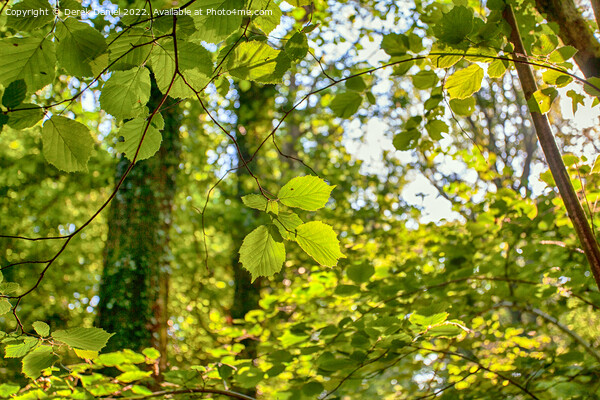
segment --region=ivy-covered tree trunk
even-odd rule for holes
[[[171,255],[169,239],[169,231],[171,227],[173,202],[176,190],[176,179],[180,155],[180,143],[179,132],[181,118],[178,107],[169,98],[163,106],[161,113],[165,121],[160,150],[154,157],[138,162],[131,171],[111,204],[108,220],[109,230],[105,250],[104,269],[100,289],[99,326],[116,335],[109,341],[108,350],[127,348],[138,350],[151,346],[158,349],[162,355],[159,366],[161,370],[166,367],[167,325],[168,317],[167,308]],[[162,95],[153,85],[152,94],[148,105],[151,111],[158,105]],[[129,165],[129,160],[122,158],[118,163],[116,176],[117,182]]]
[[[271,129],[272,111],[274,102],[275,88],[271,85],[260,85],[252,83],[249,88],[237,87],[239,105],[236,110],[237,118],[236,137],[238,148],[238,167],[236,171],[237,183],[237,200],[250,192],[256,192],[255,181],[250,176],[241,159],[248,160],[251,155],[250,147],[255,147]],[[250,221],[243,221],[239,229],[234,229],[232,234],[234,253],[232,261],[235,282],[234,297],[231,312],[232,319],[243,319],[247,312],[258,307],[260,284],[260,279],[252,283],[250,274],[240,265],[238,251],[246,235],[251,227]],[[256,355],[255,347],[252,341],[245,340],[247,357],[252,357]],[[254,211],[248,209],[243,209],[241,214],[243,218]],[[250,168],[256,171],[257,163],[252,163]],[[240,202],[240,207],[244,207]]]
[[[231,314],[232,319],[243,319],[248,312],[259,307],[261,280],[252,281],[250,273],[244,269],[239,261],[239,250],[245,236],[252,230],[252,216],[258,214],[247,208],[241,203],[241,197],[251,192],[256,192],[255,181],[250,176],[241,158],[248,160],[251,156],[251,151],[271,128],[271,120],[275,91],[272,85],[262,86],[252,83],[246,91],[237,86],[239,106],[236,111],[237,116],[236,137],[238,149],[238,168],[236,172],[237,183],[236,188],[236,195],[239,202],[241,223],[232,232],[233,257],[232,262],[235,286]],[[257,354],[256,348],[257,344],[253,338],[247,338],[241,341],[245,348],[242,355],[245,358],[254,359]],[[255,389],[243,390],[247,395],[255,395]],[[255,172],[257,171],[257,163],[252,163],[250,168]]]

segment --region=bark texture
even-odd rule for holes
[[[579,67],[585,76],[587,78],[600,76],[600,43],[596,38],[593,31],[590,26],[589,21],[584,18],[576,6],[573,0],[536,0],[536,5],[538,10],[548,21],[558,24],[559,28],[559,35],[562,41],[567,45],[574,46],[578,51],[574,58]]]

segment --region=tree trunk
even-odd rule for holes
[[[172,100],[167,99],[161,113],[165,121],[160,150],[152,158],[136,163],[112,202],[108,218],[109,231],[105,249],[104,269],[100,289],[100,299],[98,317],[100,327],[116,334],[109,342],[108,350],[127,348],[138,350],[148,347],[154,347],[162,353],[159,365],[162,371],[166,366],[167,328],[168,317],[167,308],[171,254],[169,244],[173,202],[176,190],[176,179],[180,155],[180,143],[179,132],[181,117],[179,110]],[[156,88],[153,81],[152,94],[148,105],[151,111],[157,107],[162,95]],[[119,180],[130,163],[126,158],[120,158],[115,179]]]
[[[574,57],[576,62],[586,78],[595,77],[600,76],[600,42],[596,39],[588,21],[582,15],[577,8],[573,0],[536,0],[536,5],[539,12],[544,15],[548,21],[557,23],[559,27],[559,35],[564,44],[572,46],[578,50]],[[597,1],[594,2],[597,7]]]
[[[546,115],[530,110],[531,115],[537,136],[552,174],[564,203],[569,217],[574,226],[577,235],[581,243],[597,285],[600,289],[600,249],[581,205],[571,183],[570,178],[564,164]],[[526,61],[527,54],[522,42],[517,23],[512,7],[508,5],[504,11],[504,18],[512,28],[510,39],[514,46],[515,52],[513,56],[516,61]],[[515,67],[517,71],[526,100],[530,99],[537,88],[534,76],[529,65],[522,62],[515,62]]]

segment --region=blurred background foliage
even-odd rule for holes
[[[272,193],[294,176],[317,173],[335,188],[328,206],[317,215],[335,228],[346,256],[335,268],[322,268],[297,248],[290,248],[282,272],[243,287],[237,262],[241,239],[262,222],[262,217],[240,203],[241,195],[258,192],[253,178],[232,168],[238,165],[237,149],[194,99],[179,102],[181,151],[170,225],[170,280],[167,330],[168,380],[176,381],[194,366],[203,366],[223,385],[263,399],[339,398],[344,399],[507,398],[600,399],[600,351],[599,318],[600,296],[543,160],[514,69],[484,82],[469,113],[461,115],[448,105],[440,87],[408,78],[430,68],[423,60],[403,72],[399,66],[365,75],[357,89],[366,96],[355,114],[343,119],[331,112],[334,96],[350,89],[349,81],[320,93],[290,114],[275,136],[277,147],[269,140],[251,165],[263,188]],[[319,25],[310,34],[310,55],[291,68],[280,85],[263,85],[234,79],[207,89],[205,106],[251,153],[296,100],[330,81],[379,64],[386,56],[380,49],[382,37],[390,32],[407,34],[417,52],[432,46],[436,22],[454,6],[468,6],[479,16],[490,16],[483,1],[319,1],[298,9],[283,5],[283,24],[267,39],[274,42],[311,22]],[[67,110],[96,134],[88,173],[64,174],[46,163],[41,154],[40,125],[19,131],[6,125],[0,136],[0,233],[34,236],[68,235],[87,220],[111,193],[120,156],[115,149],[117,122],[99,108],[97,86]],[[40,286],[19,304],[18,312],[24,327],[45,320],[53,330],[96,324],[110,214],[103,212],[75,239],[47,273]],[[598,148],[597,118],[582,129],[567,105],[556,101],[549,114],[573,182],[595,227],[600,224],[596,209],[599,176],[590,170]],[[23,241],[0,237],[0,259],[2,266],[23,260],[47,260],[62,244],[56,241]],[[526,45],[531,48],[543,33],[558,38],[556,26],[546,24],[534,1],[515,1]],[[59,83],[32,96],[36,105],[69,98],[85,83],[63,76]],[[28,264],[3,269],[4,279],[28,287],[37,281],[40,265]],[[0,366],[1,381],[26,385],[17,360],[3,359]],[[416,128],[419,134],[399,150],[393,136]],[[17,328],[11,313],[0,317],[5,332]],[[579,5],[590,27],[598,29],[585,2]],[[108,32],[116,21],[98,19],[93,25]],[[444,124],[435,128],[426,123],[436,120]],[[72,353],[62,363],[78,360]],[[302,213],[303,221],[317,217]],[[585,122],[580,110],[574,116]]]

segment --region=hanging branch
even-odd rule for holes
[[[600,290],[600,249],[587,220],[586,216],[572,185],[546,115],[529,109],[538,138],[551,172],[567,210],[569,218],[573,224],[591,268],[595,280]],[[527,54],[523,45],[514,13],[511,6],[507,5],[503,13],[503,17],[512,29],[510,39],[514,47],[513,57],[517,61],[526,60]],[[514,62],[527,102],[538,88],[532,71],[529,65],[521,62]]]

